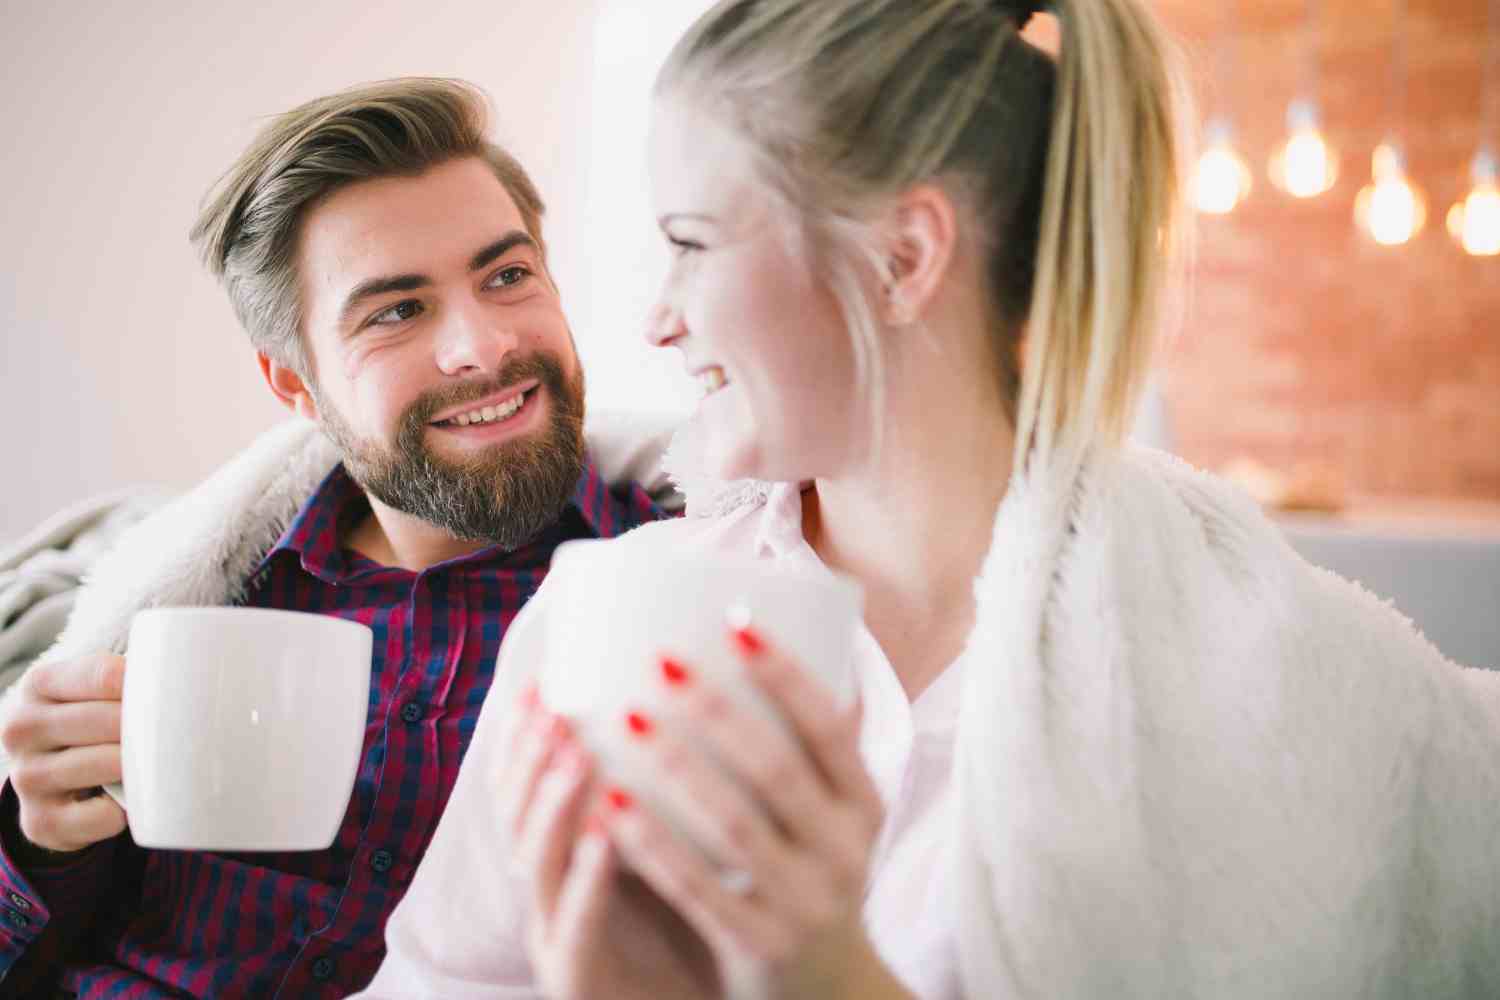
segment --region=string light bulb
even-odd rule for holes
[[[1205,147],[1198,161],[1193,178],[1192,193],[1194,205],[1204,214],[1223,215],[1230,213],[1249,196],[1253,184],[1251,172],[1247,162],[1233,146],[1232,131],[1226,119],[1214,119],[1205,129]]]
[[[1500,161],[1489,143],[1500,129],[1500,0],[1491,0],[1488,10],[1487,27],[1488,47],[1482,82],[1481,146],[1474,158],[1471,169],[1471,187],[1464,199],[1453,206],[1447,216],[1447,227],[1451,236],[1466,253],[1475,256],[1500,256]]]
[[[1404,158],[1397,144],[1388,140],[1377,147],[1372,156],[1372,182],[1359,192],[1355,205],[1356,223],[1377,243],[1384,246],[1398,246],[1409,242],[1425,225],[1427,214],[1425,195],[1410,179],[1406,171]]]
[[[1471,170],[1472,186],[1466,197],[1452,206],[1447,216],[1447,227],[1451,237],[1466,252],[1474,256],[1500,256],[1500,164],[1490,149],[1483,149],[1475,156]]]
[[[1338,177],[1339,159],[1321,130],[1317,107],[1311,100],[1297,99],[1289,105],[1287,115],[1288,136],[1273,152],[1268,165],[1269,176],[1277,188],[1294,197],[1305,199],[1321,195],[1333,187]]]

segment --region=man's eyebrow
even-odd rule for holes
[[[431,279],[422,274],[405,274],[399,275],[378,277],[366,280],[355,287],[346,298],[340,313],[340,323],[346,323],[352,314],[362,302],[370,298],[393,292],[413,291],[431,285]]]
[[[538,251],[537,243],[528,233],[518,230],[512,230],[475,253],[469,262],[469,270],[474,271],[482,269],[517,246],[522,246]]]
[[[357,285],[346,298],[340,313],[340,323],[347,323],[351,315],[364,300],[389,293],[412,291],[428,286],[432,283],[429,276],[413,273],[372,278]],[[536,250],[537,246],[533,238],[524,231],[513,230],[500,237],[475,253],[469,263],[469,269],[476,272],[516,247],[523,246]]]

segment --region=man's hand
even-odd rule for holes
[[[11,759],[10,779],[19,800],[20,833],[33,845],[54,852],[76,852],[121,833],[127,824],[124,812],[111,798],[98,792],[100,785],[121,780],[121,700],[125,663],[121,656],[101,653],[70,661],[36,664],[24,675],[0,726],[0,742]]]

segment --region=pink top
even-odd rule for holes
[[[528,671],[538,663],[541,628],[534,627],[549,601],[560,597],[546,583],[524,616],[531,627],[514,626],[502,649],[499,668],[449,804],[411,886],[386,927],[387,957],[364,997],[540,998],[525,951],[526,893],[512,878],[493,790],[504,763],[498,737],[501,719]],[[910,702],[874,637],[861,624],[854,667],[865,710],[860,752],[886,803],[887,821],[874,854],[864,910],[869,935],[888,965],[917,995],[930,1000],[960,997],[945,853],[962,658],[935,680],[914,702]],[[801,492],[791,485],[776,486],[765,505],[744,507],[721,518],[660,522],[637,529],[632,538],[677,553],[691,550],[772,560],[827,572],[801,533]]]

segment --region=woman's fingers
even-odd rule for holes
[[[609,896],[617,869],[611,846],[599,819],[596,815],[587,823],[584,834],[575,842],[567,874],[558,898],[552,935],[556,943],[565,953],[583,955],[601,947],[599,938],[607,911]]]
[[[625,863],[641,877],[707,941],[730,941],[733,945],[770,961],[784,955],[792,945],[788,929],[754,901],[755,886],[744,892],[732,891],[706,857],[625,793],[614,788],[607,797],[610,809],[609,826],[611,838]]]
[[[770,644],[752,628],[731,629],[729,640],[752,679],[790,723],[794,732],[811,755],[839,798],[849,801],[874,818],[878,827],[882,806],[880,796],[860,757],[858,745],[859,711],[840,708],[826,689],[812,678],[797,664]]]
[[[517,840],[516,857],[523,871],[529,874],[533,906],[547,924],[554,919],[558,900],[568,872],[569,859],[579,830],[590,768],[589,757],[574,743],[565,737],[538,782]]]
[[[504,829],[514,838],[519,837],[538,784],[550,757],[566,730],[565,722],[536,706],[528,706],[518,712],[525,717],[520,720],[511,753],[507,758],[498,793],[500,814]]]
[[[659,780],[657,788],[671,812],[680,821],[691,838],[703,845],[713,860],[729,870],[761,872],[761,892],[795,902],[803,885],[798,878],[800,863],[795,846],[786,840],[765,807],[755,801],[740,782],[728,778],[707,747],[683,740],[682,726],[659,726],[643,714],[634,711],[627,716],[626,727],[631,736],[651,755]]]

